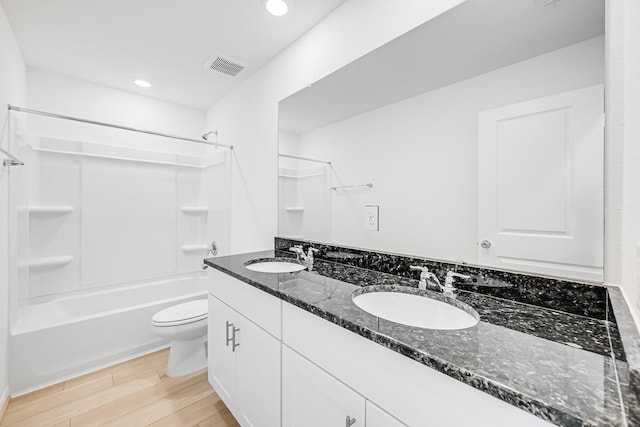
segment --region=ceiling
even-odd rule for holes
[[[2,6],[7,15],[27,65],[75,77],[119,89],[142,94],[200,109],[206,109],[278,54],[346,0],[289,0],[290,12],[282,17],[275,17],[266,12],[263,0],[120,0],[98,1],[74,0],[2,0]],[[204,68],[204,63],[215,54],[223,54],[245,64],[246,68],[234,77]],[[144,79],[152,83],[152,88],[145,89],[133,85],[133,79]]]
[[[601,35],[605,28],[605,0],[562,0],[552,6],[544,7],[544,0],[467,0],[467,1],[368,54],[284,100],[279,105],[280,129],[299,134],[432,90]]]

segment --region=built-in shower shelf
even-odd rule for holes
[[[31,216],[56,216],[68,214],[73,212],[74,208],[71,206],[56,206],[53,205],[49,206],[30,206],[26,208]]]
[[[291,207],[286,207],[284,208],[286,212],[295,213],[300,213],[304,212],[304,207],[302,206],[289,206]]]
[[[182,252],[187,253],[206,252],[208,248],[208,245],[192,244],[188,244],[186,245],[182,245],[181,248]]]
[[[55,257],[50,257],[36,258],[29,261],[28,265],[30,269],[47,269],[59,267],[66,265],[70,263],[74,260],[74,256],[59,256]]]
[[[325,175],[327,172],[327,166],[322,166],[322,167],[302,169],[296,169],[280,168],[278,177],[285,178],[300,179],[316,177]]]
[[[185,206],[180,208],[181,212],[185,214],[197,214],[201,215],[203,214],[207,214],[209,210],[208,207],[196,206]]]
[[[208,149],[203,155],[190,155],[168,152],[163,152],[141,148],[106,144],[85,140],[74,140],[34,135],[29,146],[38,153],[54,153],[61,155],[77,156],[83,158],[108,159],[116,161],[137,162],[182,167],[206,168],[215,165],[224,163],[227,158],[225,150]]]

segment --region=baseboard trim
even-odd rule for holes
[[[4,391],[0,397],[0,423],[1,423],[6,411],[8,405],[10,400],[10,396],[9,389],[7,386]]]

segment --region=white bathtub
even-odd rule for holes
[[[166,341],[154,334],[151,319],[154,313],[173,304],[206,297],[205,273],[159,280],[117,289],[97,291],[87,294],[58,298],[52,301],[23,307],[10,331],[9,344],[10,381],[13,397],[60,381],[168,345]]]

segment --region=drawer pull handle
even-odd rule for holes
[[[347,416],[345,425],[346,427],[350,427],[356,422],[356,418],[352,418],[349,416]]]

